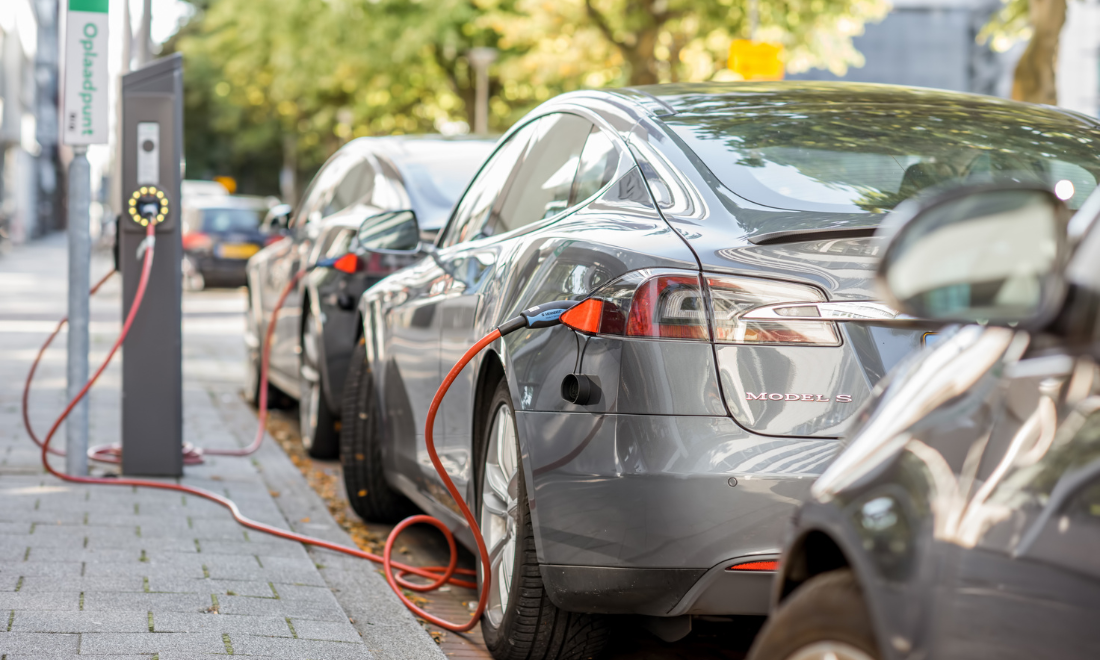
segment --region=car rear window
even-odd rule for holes
[[[398,164],[403,176],[405,184],[418,215],[418,222],[422,230],[437,230],[445,224],[454,205],[493,148],[493,143],[487,140],[483,141],[466,140],[457,142],[449,148],[439,149],[431,153],[413,155],[401,159]]]
[[[986,106],[854,104],[792,105],[755,110],[742,108],[735,113],[681,114],[664,120],[727,189],[757,204],[782,209],[847,213],[883,213],[925,189],[946,185],[1010,179],[1040,181],[1053,185],[1066,180],[1074,187],[1066,203],[1076,210],[1097,185],[1100,168],[1100,133],[1094,125],[1053,110],[990,104]]]
[[[232,208],[209,208],[203,210],[203,231],[210,232],[246,232],[256,230],[259,226],[262,217],[259,212],[246,209]]]

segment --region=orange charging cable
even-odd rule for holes
[[[86,395],[123,343],[140,308],[151,272],[154,248],[151,244],[144,254],[141,275],[136,293],[120,334],[103,362],[79,392],[68,404],[40,442],[30,428],[27,406],[32,378],[42,355],[64,324],[64,319],[49,337],[33,363],[23,394],[24,420],[31,437],[40,445],[42,465],[49,473],[62,480],[73,483],[141,487],[182,492],[212,501],[228,509],[234,520],[247,528],[274,536],[381,563],[388,583],[405,606],[418,616],[436,626],[455,632],[466,632],[476,626],[485,609],[491,584],[491,571],[485,570],[476,608],[466,623],[453,623],[432,615],[415,604],[402,592],[402,588],[420,592],[432,591],[446,584],[476,589],[478,583],[455,576],[476,576],[475,570],[457,568],[458,552],[453,534],[441,520],[427,515],[414,515],[400,522],[390,533],[381,556],[371,553],[277,528],[245,517],[232,500],[204,489],[144,479],[70,476],[57,470],[49,464],[49,453],[60,453],[50,448],[50,442],[65,419]],[[463,515],[473,534],[482,567],[490,566],[489,554],[474,516],[443,466],[435,449],[432,430],[439,405],[451,385],[465,366],[483,349],[501,336],[500,329],[495,329],[470,348],[450,371],[433,398],[427,416],[425,432],[426,450],[441,479]],[[393,561],[391,556],[395,540],[404,529],[419,522],[435,526],[446,537],[451,558],[445,567],[417,567]],[[265,433],[267,376],[271,335],[279,308],[306,270],[296,275],[284,290],[272,315],[263,344],[260,389],[260,419],[256,438],[250,446],[242,449],[216,452],[225,455],[244,455],[258,449]],[[425,584],[412,582],[404,578],[414,575],[431,581]],[[154,227],[151,223],[146,233],[150,244],[154,239]],[[92,293],[107,280],[108,275],[94,287]],[[213,455],[215,450],[204,450]]]

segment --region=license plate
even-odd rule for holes
[[[217,254],[220,258],[231,259],[247,259],[259,251],[259,246],[252,244],[222,244],[217,247]]]
[[[932,332],[926,332],[922,337],[922,344],[925,346],[934,346],[942,339],[942,335],[938,333]]]

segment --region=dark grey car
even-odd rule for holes
[[[880,391],[862,413],[845,450],[814,485],[812,499],[798,511],[777,579],[778,606],[750,655],[757,660],[865,660],[871,658],[1100,658],[1100,411],[1100,232],[1093,228],[1100,213],[1100,193],[1095,193],[1071,221],[1056,196],[1040,188],[988,186],[951,193],[928,202],[897,232],[885,254],[881,277],[904,311],[934,320],[985,323],[964,327],[932,351],[913,358],[882,382]],[[1054,189],[1064,196],[1072,189],[1062,179]]]
[[[392,520],[407,512],[407,499],[449,523],[468,546],[472,540],[426,456],[422,431],[428,404],[448,369],[476,339],[526,307],[561,299],[597,298],[601,309],[581,332],[567,327],[515,332],[482,353],[462,374],[444,401],[433,436],[452,479],[477,507],[493,560],[494,588],[482,630],[495,657],[585,657],[603,642],[600,613],[631,613],[663,618],[662,633],[669,640],[688,632],[692,615],[764,614],[783,531],[790,514],[837,451],[838,439],[882,375],[925,341],[926,328],[888,326],[895,313],[877,301],[872,275],[883,244],[872,236],[886,211],[924,188],[1019,169],[1074,181],[1082,198],[1095,183],[1095,124],[1060,110],[962,94],[882,86],[772,83],[674,86],[567,94],[537,108],[506,135],[471,184],[427,258],[368,289],[360,303],[363,338],[348,370],[341,442],[347,491],[355,509],[368,520]],[[384,234],[368,227],[359,238],[361,253],[417,250],[411,212]],[[881,319],[883,323],[837,324],[835,318]]]
[[[387,210],[413,208],[424,220],[421,230],[432,237],[447,220],[453,204],[493,145],[485,138],[445,138],[441,136],[358,138],[341,147],[317,173],[294,212],[272,213],[263,229],[269,238],[268,246],[250,259],[247,266],[248,302],[246,341],[249,368],[247,393],[254,401],[258,394],[261,344],[274,305],[294,274],[326,257],[344,254],[362,222]],[[338,424],[348,359],[358,335],[356,306],[361,292],[385,276],[412,262],[406,254],[375,255],[314,269],[288,297],[279,315],[272,342],[269,371],[270,383],[299,402],[302,441],[314,458],[334,458],[338,451]]]

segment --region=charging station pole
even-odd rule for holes
[[[90,229],[91,173],[86,154],[88,145],[108,143],[108,0],[69,0],[66,4],[62,137],[62,141],[73,148],[73,158],[68,168],[67,183],[68,280],[68,320],[67,395],[70,400],[77,395],[89,377],[89,304],[91,245]],[[69,475],[80,476],[88,474],[88,399],[84,398],[73,410],[66,424],[66,470]]]
[[[119,221],[119,264],[123,277],[123,318],[128,313],[141,276],[141,262],[137,255],[150,221],[156,224],[155,258],[143,302],[124,344],[122,354],[122,470],[125,475],[182,476],[182,348],[180,191],[182,171],[183,111],[182,57],[177,53],[122,76],[122,216]]]

